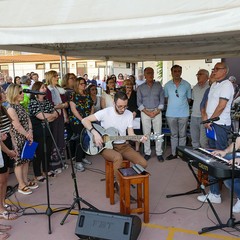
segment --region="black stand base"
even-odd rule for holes
[[[174,194],[166,195],[166,198],[170,198],[180,196],[189,195],[194,194],[201,193],[201,191],[200,187],[183,193]]]
[[[240,224],[240,221],[236,222],[235,223],[235,218],[229,218],[229,219],[226,224],[218,224],[215,226],[208,227],[202,228],[202,230],[197,233],[201,234],[212,231],[219,229],[221,229],[229,227],[234,228],[236,225]]]
[[[81,208],[80,202],[84,203],[86,205],[90,208],[95,210],[99,210],[98,209],[86,201],[84,200],[80,197],[76,197],[75,199],[74,197],[74,200],[71,206],[64,217],[60,223],[62,225],[63,225],[68,216],[75,207],[77,203],[78,205],[79,210],[80,212]]]
[[[52,207],[47,207],[46,211],[45,212],[41,212],[27,213],[23,213],[23,215],[47,215],[48,217],[49,230],[48,233],[51,234],[52,232],[51,227],[51,223],[50,219],[52,214],[55,213],[62,211],[68,210],[70,208],[64,208],[57,210],[55,210],[55,211],[50,208]]]
[[[76,203],[78,206],[79,212],[81,209],[81,202],[83,203],[90,208],[95,210],[99,210],[92,205],[79,196],[78,188],[77,183],[76,176],[73,164],[73,160],[72,159],[70,146],[69,142],[72,140],[70,139],[66,144],[70,160],[71,163],[72,177],[74,185],[75,193],[76,193],[76,197],[75,197],[73,202],[71,206],[64,217],[60,223],[62,225],[63,225],[68,216],[75,207]]]
[[[197,182],[199,187],[197,188],[186,192],[175,194],[166,195],[166,198],[170,198],[180,196],[189,195],[199,193],[203,192],[202,191],[201,184],[202,186],[202,184],[197,177],[192,167],[191,162],[190,160],[188,163],[188,166],[194,177]]]
[[[205,188],[200,181],[197,176],[193,169],[192,165],[193,161],[193,160],[188,162],[188,166],[192,173],[199,187],[199,188],[183,193],[176,194],[172,195],[168,195],[166,196],[167,198],[179,196],[186,195],[194,194],[198,192],[202,192],[205,196],[206,195]],[[216,229],[220,229],[221,228],[226,227],[227,224],[223,224],[220,219],[217,213],[209,199],[207,197],[207,201],[212,211],[218,222],[218,225],[217,225],[213,227],[207,228],[203,228],[202,231],[199,232],[199,234],[201,234],[205,232],[212,231]],[[208,186],[215,183],[214,182],[210,184],[208,184]]]

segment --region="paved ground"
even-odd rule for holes
[[[196,183],[188,168],[186,163],[179,159],[159,163],[154,155],[149,161],[148,171],[151,173],[150,180],[150,224],[142,224],[142,229],[138,239],[143,240],[211,240],[216,239],[229,240],[240,239],[240,232],[232,228],[228,228],[201,235],[197,233],[204,227],[215,226],[217,222],[215,217],[207,204],[202,204],[196,200],[197,194],[190,195],[172,198],[166,198],[166,194],[172,194],[187,191],[196,188]],[[13,221],[6,221],[2,220],[2,223],[8,223],[12,225],[11,235],[10,240],[43,240],[73,240],[78,238],[75,234],[76,223],[78,218],[78,215],[69,215],[63,225],[59,225],[67,211],[55,212],[49,217],[46,213],[47,200],[46,191],[46,184],[43,183],[33,194],[26,196],[16,193],[9,197],[11,201],[25,209],[25,213],[38,213],[35,215],[24,215]],[[119,212],[119,201],[116,195],[116,205],[110,205],[109,200],[105,197],[104,162],[100,156],[93,156],[88,159],[92,159],[93,163],[84,173],[77,172],[77,187],[81,198],[100,210],[108,211],[110,215]],[[68,207],[72,204],[75,194],[75,189],[73,180],[71,176],[71,169],[69,168],[55,178],[50,180],[49,185],[50,192],[49,197],[51,210]],[[222,222],[226,223],[229,218],[229,194],[225,186],[223,189],[223,200],[222,204],[214,206],[219,217]],[[11,173],[9,185],[14,186],[16,182],[15,175]],[[49,226],[47,225],[50,221],[52,234],[48,233]],[[136,196],[136,189],[132,188],[132,194]],[[240,220],[240,214],[237,214],[235,219]],[[72,213],[78,214],[77,207]],[[82,208],[87,206],[81,202]],[[138,215],[142,221],[144,216]]]

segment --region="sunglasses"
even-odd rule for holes
[[[21,95],[23,92],[24,91],[19,91],[19,95]]]
[[[178,97],[179,98],[178,90],[176,88],[175,93],[177,98]]]

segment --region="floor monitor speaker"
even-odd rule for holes
[[[138,216],[130,215],[124,215],[116,213],[95,210],[85,209],[81,209],[78,218],[76,226],[75,233],[79,238],[83,238],[92,237],[93,239],[116,240],[137,240],[141,230],[141,220]]]

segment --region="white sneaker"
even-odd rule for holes
[[[81,162],[77,162],[76,164],[75,162],[75,168],[76,170],[81,172],[85,171],[85,169],[82,163]]]
[[[54,172],[55,174],[59,174],[62,173],[62,169],[60,168],[56,169]]]
[[[233,207],[233,213],[240,213],[240,199],[237,199],[237,201],[235,205]]]
[[[69,165],[65,163],[64,162],[64,167],[63,165],[62,169],[68,169]]]
[[[85,158],[82,159],[83,164],[86,164],[91,165],[92,163],[92,162]]]
[[[220,204],[221,202],[221,196],[219,195],[213,194],[210,192],[206,195],[202,195],[197,197],[198,200],[202,202],[206,202],[208,197],[208,199],[209,199],[211,203],[213,203]]]

